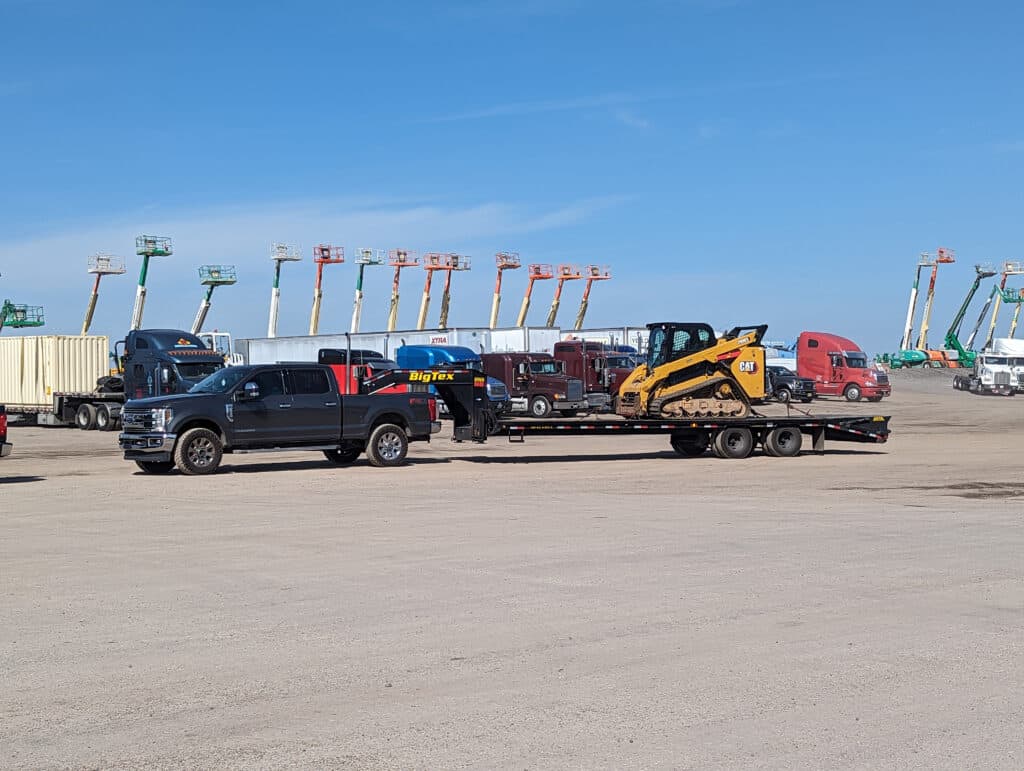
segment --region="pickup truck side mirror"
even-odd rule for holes
[[[241,391],[237,392],[238,399],[241,401],[245,401],[258,399],[260,395],[259,386],[254,382],[247,382]]]

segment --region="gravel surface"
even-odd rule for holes
[[[950,389],[948,372],[896,372],[893,397],[879,405],[821,401],[815,411],[893,414],[893,438],[884,446],[832,444],[828,455],[731,461],[677,458],[662,437],[559,437],[510,443],[413,445],[411,465],[398,469],[330,468],[312,453],[237,456],[215,477],[144,476],[118,456],[114,434],[20,427],[12,428],[13,456],[0,461],[0,662],[0,767],[350,767],[354,768],[749,767],[1021,768],[1024,764],[1024,490],[1016,438],[1024,427],[1024,400],[975,396]]]

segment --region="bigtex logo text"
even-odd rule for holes
[[[409,373],[409,382],[416,382],[427,383],[436,382],[449,382],[454,381],[454,373],[434,372],[418,372],[414,371]]]

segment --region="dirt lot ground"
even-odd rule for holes
[[[1024,484],[1019,467],[1024,398],[979,397],[949,389],[947,373],[895,374],[896,395],[879,410],[893,415],[891,443],[879,446],[833,444],[826,456],[736,461],[678,458],[663,437],[540,438],[525,445],[436,443],[413,446],[410,465],[400,469],[330,468],[311,454],[237,456],[214,478],[145,477],[117,454],[115,434],[15,427],[15,454],[0,462],[0,766],[499,767],[872,767],[1021,768],[1024,764]],[[830,401],[815,410],[874,412],[880,406]]]

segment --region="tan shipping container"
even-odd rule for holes
[[[16,411],[20,408],[35,409],[51,407],[53,392],[88,393],[95,390],[97,378],[109,374],[109,341],[107,336],[50,336],[0,337],[0,404],[5,404],[9,411]]]

